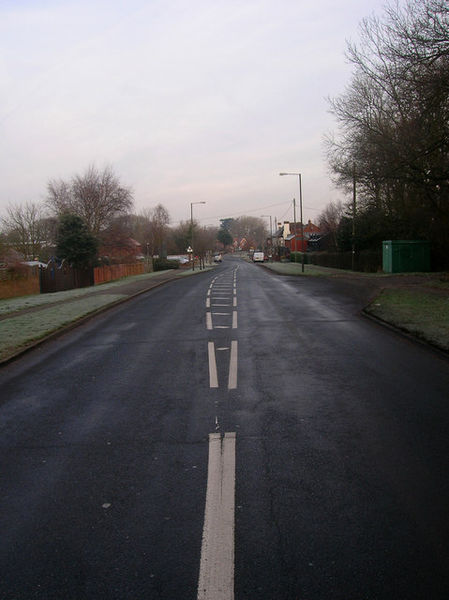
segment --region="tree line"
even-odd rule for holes
[[[73,266],[85,266],[101,259],[104,263],[113,254],[128,249],[132,239],[140,244],[143,257],[164,256],[172,254],[185,254],[192,240],[192,226],[195,240],[195,254],[202,256],[215,250],[222,250],[233,245],[235,236],[243,236],[245,231],[256,232],[261,244],[267,233],[260,218],[244,217],[226,220],[228,227],[201,226],[198,222],[186,220],[175,226],[170,226],[170,216],[166,208],[161,204],[142,210],[137,214],[133,213],[134,201],[132,189],[122,184],[110,166],[100,170],[90,165],[83,175],[74,175],[70,180],[49,180],[47,188],[47,199],[42,203],[28,202],[22,205],[10,205],[1,221],[0,244],[0,254],[4,255],[11,247],[25,259],[38,259],[45,262],[52,256],[68,259]]]
[[[330,100],[330,109],[338,124],[338,132],[325,138],[329,166],[336,184],[355,198],[344,207],[332,203],[322,215],[323,222],[328,221],[343,249],[351,244],[351,222],[355,212],[355,241],[358,249],[377,247],[383,239],[425,239],[431,241],[435,260],[438,266],[449,266],[449,232],[449,6],[446,0],[407,0],[402,4],[388,4],[381,19],[373,16],[362,21],[359,43],[348,43],[347,56],[353,67],[352,77],[344,93]],[[335,229],[335,217],[339,223]]]

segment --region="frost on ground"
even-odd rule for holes
[[[18,349],[32,342],[40,339],[64,326],[105,306],[126,297],[122,294],[108,295],[98,295],[70,302],[66,302],[46,309],[13,317],[0,322],[0,359],[4,359]]]

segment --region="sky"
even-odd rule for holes
[[[94,165],[100,169],[110,165],[123,184],[132,188],[136,212],[163,204],[168,211],[173,225],[190,218],[191,202],[206,202],[193,206],[194,218],[203,225],[218,225],[220,218],[269,215],[276,221],[293,220],[293,198],[299,201],[298,176],[279,177],[279,172],[301,173],[304,222],[316,220],[329,201],[345,200],[344,193],[333,186],[326,162],[323,141],[325,134],[338,129],[326,98],[341,95],[350,80],[352,68],[345,57],[346,41],[357,41],[362,18],[383,14],[384,0],[0,0],[0,218],[9,204],[44,203],[49,180],[68,179]]]

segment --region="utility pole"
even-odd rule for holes
[[[352,245],[351,266],[351,270],[354,271],[355,269],[355,232],[356,204],[356,175],[355,162],[353,168],[353,195],[352,218]]]
[[[295,264],[297,261],[297,245],[296,236],[297,232],[296,223],[296,205],[295,198],[293,198],[293,206],[294,226],[294,237],[295,245]]]

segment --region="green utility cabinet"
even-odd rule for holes
[[[430,243],[425,241],[395,240],[383,241],[383,272],[388,273],[419,272],[426,272],[430,270]]]

